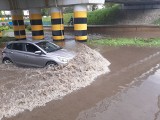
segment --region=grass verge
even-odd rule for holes
[[[101,45],[114,46],[133,46],[148,47],[160,47],[160,38],[152,38],[148,39],[136,38],[105,38],[107,39],[92,40],[88,40],[87,44],[97,45]]]

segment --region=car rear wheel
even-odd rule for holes
[[[58,65],[57,63],[53,61],[49,61],[48,63],[47,61],[46,67],[54,67]]]
[[[5,58],[3,61],[4,64],[9,65],[14,63],[9,59],[9,58]]]

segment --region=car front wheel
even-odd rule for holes
[[[48,63],[47,61],[46,67],[54,67],[58,65],[57,63],[53,61],[49,61]]]
[[[5,58],[3,61],[4,64],[9,65],[9,64],[13,64],[13,63],[9,58]]]

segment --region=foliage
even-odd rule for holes
[[[9,26],[0,26],[0,31],[8,30],[9,28]]]
[[[89,44],[105,45],[110,46],[148,46],[152,47],[150,46],[160,47],[160,38],[153,38],[155,39],[151,38],[150,39],[134,38],[107,38],[105,39],[93,40],[89,40],[88,43]]]
[[[160,18],[156,20],[153,22],[153,24],[158,25],[160,26]]]
[[[118,21],[117,15],[119,12],[120,6],[116,4],[113,5],[113,6],[109,8],[105,8],[97,10],[96,10],[89,12],[88,13],[87,22],[88,20],[88,25],[98,25],[109,24],[113,24],[117,21]],[[64,14],[64,24],[67,25],[69,20],[70,20],[71,16],[73,16],[73,13],[66,13],[68,14]]]
[[[73,7],[69,6],[71,7],[64,7],[63,12],[64,14],[69,13],[73,13]]]
[[[27,25],[29,26],[26,26],[26,30],[31,31],[31,25]]]
[[[117,4],[113,3],[105,3],[103,6],[106,8],[110,8],[115,6]]]
[[[50,8],[45,8],[41,9],[42,16],[49,16],[49,14]]]
[[[64,24],[67,25],[72,15],[73,18],[73,13],[66,13],[68,14],[64,14]]]
[[[88,18],[87,16],[88,21],[88,25],[97,25],[112,24],[116,23],[119,19],[119,18],[118,14],[120,10],[120,6],[116,4],[110,4],[108,5],[112,7],[109,7],[105,8],[92,11],[88,12]],[[64,24],[67,25],[72,15],[73,18],[74,14],[73,16],[73,8],[72,7],[68,7],[64,9],[66,9],[66,12],[65,11],[63,15],[64,17]],[[44,25],[50,25],[51,23],[51,17],[49,16],[47,17],[44,17],[42,18]],[[50,9],[45,8],[47,9],[42,9],[42,11],[43,15],[47,16],[48,13],[45,13]],[[66,14],[68,8],[68,12],[72,12],[72,13],[67,13]],[[25,20],[25,22],[29,22],[29,20]],[[7,20],[10,21],[12,20]],[[27,24],[26,27],[28,26]]]
[[[91,25],[99,25],[108,24],[112,24],[116,23],[117,20],[118,22],[118,18],[117,14],[119,13],[120,7],[119,5],[114,5],[113,7],[100,9],[101,10],[97,10],[90,12],[88,12],[88,24]]]

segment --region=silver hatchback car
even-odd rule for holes
[[[43,67],[51,65],[58,65],[65,64],[75,57],[75,53],[70,52],[65,49],[62,48],[51,42],[45,40],[42,40],[38,41],[14,41],[7,43],[6,47],[3,49],[2,54],[2,62],[5,64],[10,64],[12,63],[18,65],[28,66],[39,67]]]

